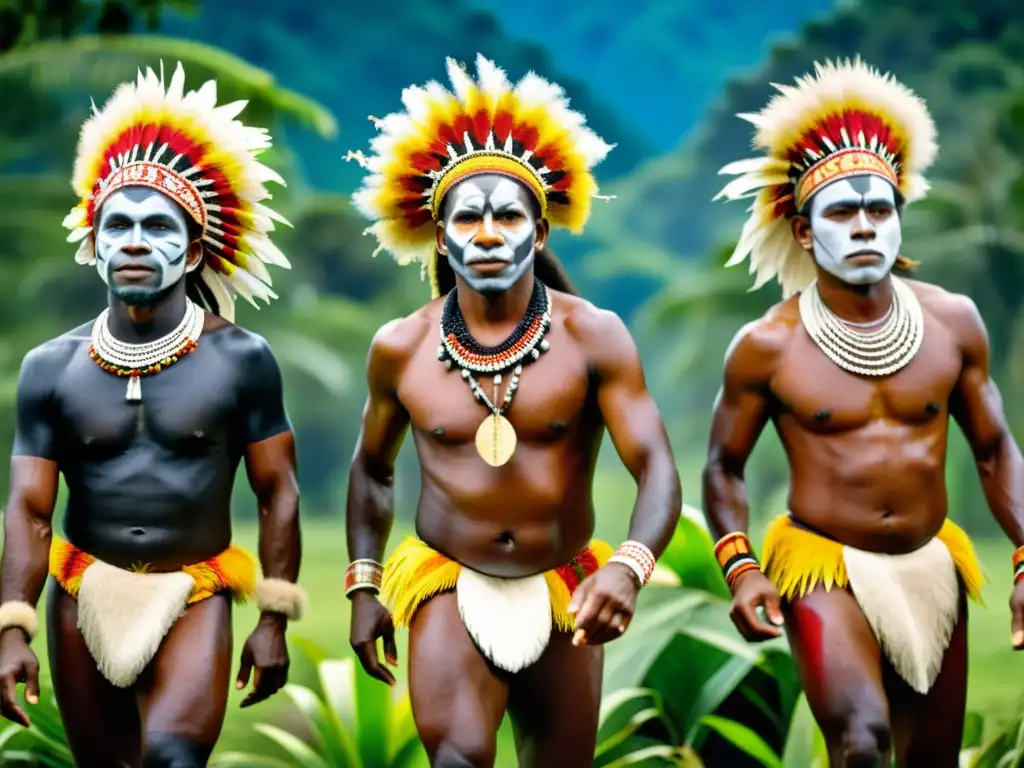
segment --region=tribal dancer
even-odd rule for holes
[[[284,182],[256,158],[271,143],[267,132],[235,121],[243,102],[217,107],[214,81],[186,94],[180,63],[168,86],[152,70],[121,86],[82,128],[72,186],[81,201],[65,220],[81,264],[94,265],[107,287],[109,305],[96,319],[30,351],[22,362],[0,585],[0,692],[4,717],[25,725],[30,721],[15,699],[15,684],[24,682],[27,702],[38,702],[38,663],[29,643],[38,630],[35,608],[49,571],[47,610],[50,671],[71,749],[79,766],[204,766],[220,732],[226,710],[231,660],[231,602],[254,596],[262,615],[244,645],[236,687],[245,688],[254,669],[254,686],[241,706],[264,700],[287,680],[286,623],[300,616],[306,595],[296,583],[300,557],[298,499],[293,434],[284,408],[280,370],[265,340],[232,324],[235,292],[252,301],[274,297],[264,262],[289,266],[268,235],[281,218],[260,203],[269,197],[264,182]],[[231,543],[230,496],[241,458],[259,504],[261,582],[252,555]],[[50,533],[60,473],[69,489],[62,540]]]
[[[546,244],[550,223],[581,231],[597,188],[590,170],[610,149],[569,109],[562,89],[530,73],[514,87],[491,61],[477,57],[478,82],[451,59],[447,67],[454,94],[435,82],[403,93],[406,112],[379,120],[373,158],[357,157],[371,172],[354,201],[375,223],[370,230],[401,263],[419,262],[429,276],[434,300],[410,316],[385,325],[372,342],[368,363],[369,396],[349,481],[346,592],[352,600],[351,642],[368,674],[390,684],[395,679],[378,658],[378,638],[390,665],[398,663],[393,626],[409,627],[410,689],[418,731],[434,766],[492,766],[497,729],[507,709],[514,723],[521,764],[531,766],[590,765],[596,740],[604,643],[627,631],[638,591],[650,577],[681,510],[681,491],[666,432],[647,387],[634,343],[619,317],[578,298]],[[591,484],[604,427],[639,486],[628,541],[615,550],[591,538],[594,522]],[[394,459],[411,424],[422,477],[416,538],[405,539],[381,567],[393,516]]]
[[[786,88],[759,114],[746,117],[756,126],[755,145],[768,156],[729,164],[722,173],[740,175],[720,193],[728,199],[755,196],[752,212],[730,265],[749,257],[757,288],[777,276],[785,300],[740,331],[727,352],[723,387],[715,406],[704,485],[705,512],[719,539],[716,551],[734,595],[732,619],[748,641],[778,636],[784,623],[813,713],[826,736],[832,766],[887,766],[892,753],[901,766],[957,766],[964,715],[967,665],[967,597],[978,599],[983,576],[969,539],[948,517],[945,478],[949,416],[957,421],[971,445],[991,511],[1018,548],[1024,543],[1024,463],[1005,421],[999,393],[990,378],[986,329],[972,300],[934,286],[891,275],[892,268],[913,269],[900,254],[902,209],[928,190],[922,174],[936,156],[935,129],[925,104],[903,85],[858,61],[817,65],[815,73]],[[744,532],[749,521],[743,468],[769,418],[779,433],[790,464],[789,513],[770,524],[760,567]],[[1014,554],[1012,645],[1024,647],[1023,546]]]

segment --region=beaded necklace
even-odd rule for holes
[[[505,416],[510,407],[525,365],[535,361],[549,349],[549,342],[544,338],[551,326],[550,299],[546,286],[535,278],[533,290],[525,315],[510,335],[501,344],[491,347],[482,346],[472,337],[459,306],[457,288],[449,293],[442,310],[438,359],[448,368],[457,367],[474,395],[492,414],[481,423],[476,434],[476,447],[479,455],[489,464],[496,467],[507,463],[515,451],[517,437],[514,428]],[[473,374],[493,375],[493,397],[488,397]],[[504,398],[499,402],[499,391],[503,376],[509,370],[512,374]]]

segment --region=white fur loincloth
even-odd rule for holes
[[[882,554],[844,547],[844,560],[850,586],[882,649],[897,673],[918,693],[927,694],[940,672],[949,641],[958,618],[960,594],[956,568],[948,548],[941,540],[934,539],[916,551],[900,555]]]
[[[463,623],[470,635],[486,657],[499,668],[513,674],[538,661],[549,642],[553,626],[549,588],[543,573],[525,578],[505,579],[490,576],[462,567],[456,585],[458,606]]]
[[[153,658],[167,633],[184,612],[195,583],[191,576],[183,572],[159,573],[138,573],[114,567],[96,560],[83,573],[78,594],[78,627],[99,670],[113,685],[124,688],[132,685]]]

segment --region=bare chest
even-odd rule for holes
[[[566,334],[553,333],[548,336],[552,348],[531,364],[524,366],[516,387],[507,402],[512,376],[506,373],[498,383],[488,374],[473,374],[484,396],[475,395],[467,378],[455,367],[448,371],[436,356],[436,347],[421,350],[409,366],[399,385],[399,399],[409,414],[414,430],[442,444],[457,445],[474,442],[479,426],[492,411],[485,399],[504,411],[504,415],[512,424],[520,442],[542,443],[562,439],[577,432],[589,420],[591,395],[590,378],[585,357]]]
[[[68,366],[57,388],[61,444],[66,454],[93,459],[109,458],[123,453],[139,442],[155,443],[176,455],[201,454],[228,440],[238,406],[238,372],[214,349],[201,343],[197,350],[171,367],[141,380],[142,401],[129,401],[126,396],[127,379],[105,372],[82,350]]]
[[[943,327],[927,317],[922,347],[908,365],[891,376],[875,379],[848,373],[832,362],[803,331],[797,335],[772,382],[772,388],[779,414],[791,417],[803,428],[819,432],[837,432],[857,429],[873,421],[884,420],[910,425],[924,424],[948,416],[948,401],[959,377],[962,365],[961,355],[955,341]]]

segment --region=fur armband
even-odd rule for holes
[[[36,611],[34,607],[23,601],[11,600],[0,605],[0,632],[12,627],[17,627],[23,630],[28,636],[30,640],[34,638],[38,631],[38,621]]]
[[[254,597],[261,612],[279,613],[294,621],[301,619],[305,611],[308,595],[305,589],[294,583],[282,579],[271,578],[260,581],[255,588]]]

